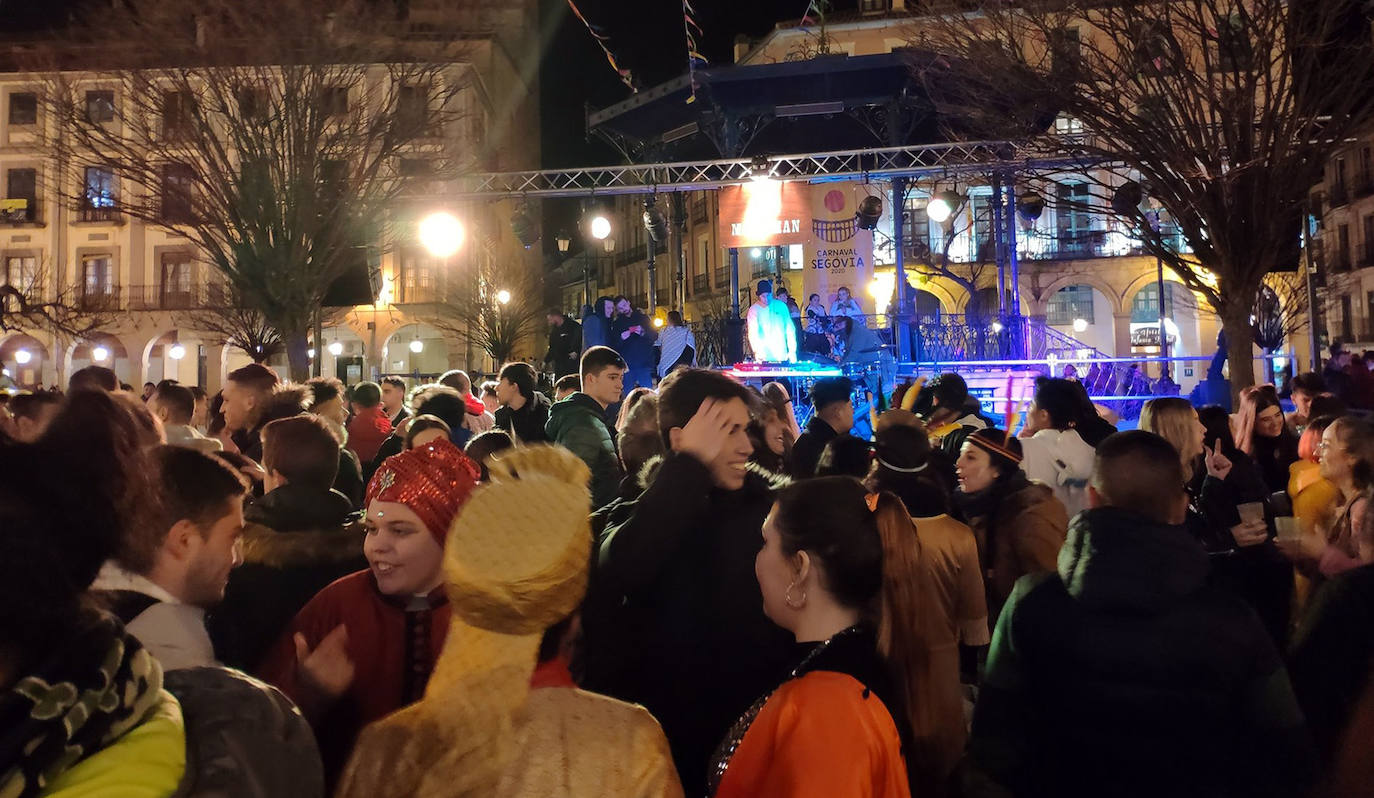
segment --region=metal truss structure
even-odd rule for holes
[[[583,197],[601,195],[666,193],[703,190],[742,184],[759,178],[763,160],[767,161],[767,176],[773,179],[814,182],[878,180],[897,177],[921,179],[1058,167],[1086,167],[1086,161],[1052,161],[1036,157],[1018,145],[1006,142],[963,142],[957,143],[698,161],[622,165],[559,170],[546,170],[466,175],[455,180],[455,193],[445,195],[444,199],[473,200],[536,197]]]

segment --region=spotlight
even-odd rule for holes
[[[644,199],[643,222],[651,240],[655,243],[660,243],[668,238],[668,224],[666,216],[656,205],[656,198],[653,194]]]
[[[106,361],[109,356],[109,352],[107,348],[103,346],[96,346],[91,351],[93,360],[100,362]]]
[[[661,328],[665,326],[665,322],[663,318],[655,317],[652,322],[653,326],[656,328]]]
[[[883,211],[882,199],[875,195],[869,195],[860,202],[856,215],[858,229],[871,230],[876,229]]]
[[[603,241],[609,237],[611,233],[611,223],[604,215],[598,215],[590,220],[589,226],[589,230],[593,238]]]
[[[1017,200],[1016,209],[1021,218],[1030,222],[1037,220],[1042,215],[1045,205],[1043,197],[1038,193],[1031,191],[1022,194]]]
[[[336,340],[330,343],[327,348],[328,352],[332,355],[336,357],[342,354],[344,348],[342,343]]]
[[[749,172],[750,179],[757,182],[767,181],[772,179],[772,166],[769,160],[766,156],[760,155],[754,157],[751,161]]]
[[[993,321],[990,326],[993,333],[998,334],[1004,329],[1003,324],[999,321]]]
[[[1086,319],[1080,318],[1075,318],[1072,324],[1074,331],[1080,333],[1085,332],[1088,326]]]
[[[409,348],[411,352],[417,354],[422,352],[424,348],[424,344],[419,338],[412,340],[409,344]]]
[[[175,360],[180,360],[185,356],[186,352],[185,348],[181,344],[177,343],[171,346],[168,351],[168,356]]]
[[[524,207],[514,213],[511,219],[511,224],[513,233],[525,249],[530,249],[539,240],[540,236],[538,229]]]
[[[25,349],[19,349],[14,354],[14,359],[17,364],[22,365],[28,364],[31,361],[32,357],[31,353]]]
[[[435,258],[446,258],[456,252],[463,244],[463,223],[454,215],[444,210],[431,214],[420,220],[420,242]]]
[[[510,303],[512,297],[510,291],[501,288],[496,294],[496,300],[502,305]]]
[[[762,256],[762,252],[761,248],[756,247],[751,249],[750,253],[751,259],[756,260],[760,259]]]
[[[1141,185],[1135,181],[1128,181],[1116,189],[1111,200],[1111,207],[1113,211],[1122,216],[1134,217],[1139,214],[1139,207],[1144,200],[1144,194]]]
[[[938,193],[930,200],[927,206],[928,217],[938,223],[944,223],[963,204],[964,198],[956,192],[951,190],[947,190]]]

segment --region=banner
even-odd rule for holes
[[[736,248],[760,246],[776,246],[805,243],[810,237],[810,186],[802,183],[768,180],[721,188],[718,193],[719,209],[719,233],[720,245],[725,248]]]
[[[833,184],[811,185],[812,202],[808,235],[805,242],[803,283],[806,295],[817,292],[828,307],[832,303],[839,288],[847,287],[866,315],[874,312],[873,300],[869,293],[869,286],[873,278],[873,231],[858,229],[856,216],[857,204],[866,194],[856,193],[853,186],[837,186]]]

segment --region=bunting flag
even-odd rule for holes
[[[690,95],[685,102],[689,104],[695,102],[697,85],[695,73],[698,65],[706,66],[709,62],[699,51],[696,35],[705,35],[698,23],[694,19],[695,11],[689,0],[682,0],[686,44],[689,73]],[[696,34],[692,33],[695,28]]]
[[[618,65],[613,54],[605,43],[611,40],[609,36],[601,32],[587,20],[573,0],[567,0],[569,6],[575,15],[584,25],[590,34],[604,53],[609,63],[626,86],[633,92],[637,92],[630,71],[622,68]]]

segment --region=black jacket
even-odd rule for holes
[[[827,422],[816,416],[809,421],[805,430],[796,440],[791,451],[788,473],[793,479],[805,479],[814,477],[819,460],[827,443],[839,435]]]
[[[1027,576],[1019,581],[998,622],[973,723],[969,749],[976,769],[1019,796],[1300,796],[1313,771],[1313,749],[1276,648],[1250,609],[1236,598],[1207,586],[1208,558],[1184,526],[1161,525],[1133,512],[1108,507],[1086,510],[1075,517],[1058,561],[1058,573]]]
[[[1374,657],[1374,565],[1366,565],[1347,572],[1323,584],[1316,594],[1295,636],[1290,658],[1290,669],[1295,690],[1321,754],[1328,761],[1335,756],[1360,698],[1371,681],[1370,663]]]
[[[217,654],[226,665],[252,671],[297,612],[323,587],[343,576],[368,566],[362,555],[363,530],[360,513],[354,511],[350,501],[336,491],[319,492],[292,485],[281,485],[245,509],[246,528],[242,539],[243,563],[231,573],[223,602],[210,613],[207,624]]]
[[[582,327],[575,321],[566,317],[561,325],[550,325],[548,337],[548,347],[543,359],[553,367],[555,378],[578,372],[579,359],[582,349]]]
[[[708,468],[689,455],[669,453],[646,491],[637,499],[617,506],[603,533],[592,581],[596,592],[618,596],[632,621],[622,638],[632,648],[612,679],[602,679],[596,687],[618,698],[644,704],[660,722],[669,741],[687,795],[704,795],[708,758],[735,720],[757,699],[778,684],[789,665],[793,638],[765,617],[753,563],[761,544],[760,529],[773,501],[776,483],[758,472],[749,472],[743,489],[727,492],[714,488]]]
[[[518,443],[534,443],[547,441],[548,437],[545,431],[551,403],[543,393],[535,391],[530,399],[518,410],[513,410],[508,406],[499,407],[494,414],[496,428],[512,433]]]

